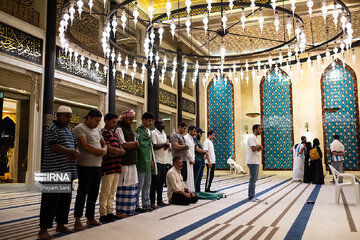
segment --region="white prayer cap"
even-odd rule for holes
[[[57,113],[72,113],[72,109],[71,108],[67,106],[62,105],[60,106],[59,107],[57,111]]]

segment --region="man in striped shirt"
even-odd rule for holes
[[[72,181],[77,178],[76,167],[74,160],[79,157],[80,153],[76,148],[76,141],[72,131],[67,127],[72,117],[72,111],[70,107],[64,106],[60,106],[57,111],[57,120],[51,125],[46,128],[44,135],[43,147],[44,151],[41,168],[42,172],[71,172]],[[52,236],[48,233],[47,229],[52,227],[55,216],[57,225],[56,231],[63,233],[71,233],[73,231],[63,225],[68,223],[68,217],[72,195],[70,191],[69,193],[42,193],[40,212],[40,230],[37,236],[41,239],[52,239]]]
[[[334,135],[333,137],[334,139],[332,143],[330,145],[330,150],[332,155],[331,164],[338,172],[342,173],[344,172],[343,168],[345,152],[344,146],[339,140],[339,135]],[[342,177],[339,178],[339,183],[342,183],[343,181]]]
[[[121,146],[117,134],[113,131],[117,124],[118,116],[112,113],[107,113],[105,116],[105,125],[101,132],[108,149],[107,154],[103,157],[102,166],[101,189],[99,197],[99,204],[100,222],[111,222],[120,218],[125,217],[125,215],[119,216],[113,214],[114,208],[114,198],[118,183],[121,170],[121,160],[120,156],[122,156],[125,154],[125,150]]]

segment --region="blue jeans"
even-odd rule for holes
[[[253,199],[255,194],[255,190],[256,182],[258,178],[259,166],[258,164],[247,164],[247,165],[249,169],[250,175],[248,191],[248,198],[249,200]]]
[[[139,201],[139,197],[141,194],[142,203],[142,207],[145,208],[149,208],[150,206],[150,196],[151,178],[151,172],[139,172],[138,170],[138,187],[137,202],[136,204],[137,208],[140,208]]]
[[[201,182],[203,175],[204,168],[205,166],[205,162],[203,161],[195,161],[195,164],[193,165],[194,177],[195,188],[195,192],[199,192],[201,191],[200,184],[201,186]]]

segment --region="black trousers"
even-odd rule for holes
[[[40,228],[52,228],[54,219],[56,217],[57,224],[68,224],[68,217],[72,196],[72,192],[68,193],[42,193],[40,211]]]
[[[187,180],[187,161],[183,161],[183,165],[181,170],[181,174],[183,178],[183,181],[186,182]]]
[[[172,195],[172,199],[171,200],[172,204],[179,205],[189,205],[191,203],[195,203],[199,200],[198,199],[196,195],[194,197],[188,198],[183,195],[179,193],[175,193],[175,191]]]
[[[163,203],[162,196],[163,190],[163,186],[166,181],[166,175],[167,171],[166,164],[157,163],[158,175],[152,175],[152,179],[150,191],[150,195],[151,205],[155,204],[155,193],[157,196],[157,204],[159,204]]]
[[[81,218],[83,215],[83,211],[86,200],[86,215],[85,213],[86,218],[90,220],[94,219],[95,209],[95,205],[97,200],[101,179],[101,167],[86,167],[77,165],[78,179],[78,187],[75,205],[74,216],[76,218]]]
[[[207,173],[205,187],[205,191],[208,190],[210,190],[212,181],[214,177],[215,163],[213,163],[211,168],[210,169],[207,163],[206,165],[207,169]]]

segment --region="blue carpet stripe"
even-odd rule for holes
[[[14,208],[25,207],[33,205],[40,204],[40,202],[36,202],[38,203],[25,204],[19,205],[8,207],[6,207],[0,208],[0,211]],[[23,198],[36,197],[41,197],[41,193],[40,193],[36,195],[27,196],[15,197],[4,199],[0,199],[1,201],[8,200]],[[242,178],[249,175],[242,175],[244,176],[234,177],[228,178],[215,181],[212,182],[215,183],[226,181],[229,180]],[[205,185],[205,183],[201,183],[201,185]],[[165,193],[167,192],[165,191],[164,191]]]
[[[13,223],[18,222],[25,221],[30,219],[39,218],[39,215],[34,215],[34,216],[17,219],[7,221],[3,222],[0,222],[0,225],[4,225]],[[218,189],[218,191],[222,191],[224,190],[233,188],[233,187],[245,184],[249,183],[248,182],[248,181],[240,184],[232,185],[224,188]],[[275,174],[273,175],[267,176],[259,179],[259,180],[262,179],[268,178],[277,175]],[[232,178],[227,178],[229,179],[225,179],[214,181],[215,182],[221,182],[225,180],[234,179]],[[35,203],[33,204],[28,204],[27,206],[39,204],[41,203]],[[239,177],[233,177],[236,178],[241,178],[246,176],[241,176]],[[22,207],[20,206],[16,206],[14,207],[9,207],[11,208]],[[75,209],[73,208],[71,208],[70,211],[71,212]],[[76,198],[77,197],[73,197],[72,199]],[[98,204],[95,205],[98,206]],[[166,192],[165,190],[164,192]],[[24,206],[23,204],[22,206]],[[1,208],[0,210],[2,210]]]
[[[245,199],[228,207],[204,218],[175,232],[163,237],[164,238],[160,238],[160,240],[171,240],[176,239],[183,236],[196,229],[208,223],[237,208],[250,201],[247,199]],[[266,189],[255,195],[259,196],[264,194],[274,189],[291,180],[291,178],[290,178],[286,180]]]
[[[299,214],[285,237],[284,240],[301,240],[310,217],[312,211],[315,204],[310,204],[305,203]],[[314,201],[314,203],[315,203],[322,185],[319,184],[315,186],[308,199],[308,201]]]

